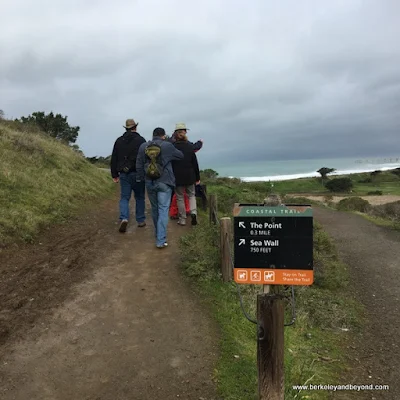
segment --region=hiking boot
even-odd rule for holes
[[[145,227],[146,226],[146,222],[140,222],[139,224],[138,222],[138,227]]]
[[[157,248],[162,249],[168,247],[168,243],[166,242],[162,245],[157,245]]]
[[[197,215],[195,214],[191,214],[191,225],[194,226],[198,224],[197,219]]]
[[[127,228],[128,222],[129,221],[125,219],[123,220],[122,220],[120,224],[119,231],[121,233],[125,233]]]
[[[183,219],[179,219],[180,220],[176,223],[179,225],[184,226],[186,225],[186,221]]]

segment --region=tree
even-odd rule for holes
[[[207,179],[215,179],[217,178],[219,174],[215,170],[211,169],[207,169],[200,171],[200,172],[202,176],[203,177]]]
[[[327,175],[337,170],[333,168],[322,167],[324,168],[321,168],[316,172],[320,173],[322,180],[328,179]]]
[[[86,160],[92,164],[94,164],[109,167],[110,165],[111,159],[111,155],[110,155],[106,157],[99,156],[101,157],[94,156],[96,157],[86,157]]]
[[[0,109],[0,120],[3,120],[5,115],[4,111]]]
[[[324,185],[324,181],[328,180],[328,176],[327,175],[337,170],[333,168],[322,167],[316,172],[320,173],[321,177],[321,181],[322,185]]]
[[[83,156],[84,156],[84,154],[77,144],[73,144],[71,147],[74,151]]]
[[[80,127],[78,126],[73,127],[68,124],[67,120],[67,116],[63,117],[60,113],[55,115],[52,111],[47,115],[43,112],[35,112],[27,117],[21,117],[20,122],[24,124],[34,124],[38,126],[42,131],[46,133],[52,137],[57,139],[68,144],[77,142],[76,141],[79,133]]]
[[[326,183],[326,188],[332,192],[350,192],[353,187],[353,183],[351,179],[346,177],[347,178],[338,178],[331,180]]]

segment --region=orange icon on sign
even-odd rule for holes
[[[248,272],[244,270],[239,270],[238,273],[238,280],[243,281],[247,281]]]
[[[264,281],[270,282],[274,282],[275,280],[275,272],[273,271],[264,271]]]
[[[251,281],[261,281],[261,272],[259,271],[251,271]]]

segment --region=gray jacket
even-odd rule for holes
[[[153,137],[152,141],[154,141],[161,146],[161,161],[163,165],[163,171],[162,176],[158,179],[153,182],[156,183],[160,182],[168,185],[175,188],[175,178],[174,173],[172,167],[171,161],[184,159],[184,156],[182,152],[176,149],[174,145],[167,141],[163,140],[159,137]],[[147,158],[145,154],[145,149],[151,141],[144,143],[140,146],[137,157],[136,164],[137,180],[142,181],[147,180],[145,175],[145,171],[149,163]]]

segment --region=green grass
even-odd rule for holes
[[[112,183],[107,173],[90,164],[80,155],[67,146],[41,133],[23,129],[17,130],[16,125],[7,121],[0,121],[0,164],[1,168],[0,179],[0,247],[15,241],[21,240],[32,242],[41,229],[53,223],[58,223],[62,222],[90,201],[97,201],[113,191]]]
[[[353,191],[353,194],[362,195],[366,196],[368,192],[372,191],[381,190],[383,195],[400,195],[400,180],[397,182],[386,182],[371,184],[356,184]]]
[[[294,326],[285,328],[285,399],[315,399],[322,400],[330,398],[328,392],[297,392],[292,389],[292,385],[300,385],[306,382],[316,384],[339,383],[343,382],[342,374],[346,366],[344,360],[345,344],[351,331],[360,329],[362,309],[353,298],[348,286],[349,282],[347,267],[340,262],[333,243],[319,225],[315,224],[314,235],[315,283],[309,287],[296,287],[297,320]],[[217,227],[209,226],[205,215],[201,215],[201,221],[206,221],[181,239],[182,267],[186,275],[195,286],[210,309],[220,328],[220,357],[215,372],[215,377],[220,397],[224,399],[256,399],[257,385],[256,354],[256,326],[247,321],[241,312],[235,284],[221,282],[218,247],[219,239]],[[231,184],[229,188],[223,185],[209,189],[209,193],[218,193],[218,200],[220,215],[230,215],[234,200],[253,202],[260,201],[261,190],[253,192],[250,188],[244,192]],[[245,308],[251,316],[255,317],[256,301],[256,294],[262,287],[251,285],[241,285]],[[288,301],[285,320],[290,321],[290,305]],[[242,196],[236,194],[241,192]]]
[[[320,178],[304,178],[292,180],[272,182],[260,182],[244,183],[238,184],[236,180],[231,180],[228,178],[220,178],[212,180],[203,179],[204,183],[213,188],[217,187],[217,190],[226,190],[227,186],[233,188],[238,192],[247,191],[256,192],[266,194],[270,192],[272,187],[274,192],[282,194],[294,194],[325,195],[332,194],[321,183]],[[351,195],[358,196],[365,195],[369,192],[379,190],[384,194],[400,195],[400,176],[392,173],[388,171],[384,171],[378,175],[371,177],[371,173],[363,173],[347,175],[343,175],[343,177],[348,177],[353,181],[354,187]],[[368,179],[371,179],[371,182],[363,182]],[[335,175],[329,179],[337,178]],[[341,193],[335,193],[337,196]],[[346,192],[346,196],[350,195]]]

